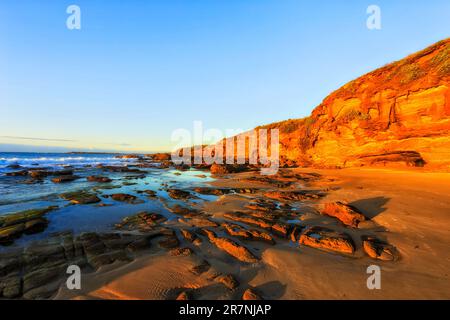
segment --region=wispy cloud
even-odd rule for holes
[[[123,146],[133,146],[131,144],[125,143],[116,143],[112,145]]]
[[[58,142],[80,142],[79,140],[65,139],[49,138],[33,137],[13,136],[0,136],[0,138],[7,139],[19,140],[36,141]],[[102,144],[105,145],[120,147],[131,147],[132,145],[133,144],[125,143],[120,143],[108,142]]]
[[[22,140],[41,141],[48,141],[65,142],[77,142],[77,140],[64,139],[60,139],[42,138],[29,137],[13,136],[0,136],[0,138],[13,139],[18,140]]]

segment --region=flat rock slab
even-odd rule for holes
[[[77,192],[73,192],[65,193],[60,195],[61,198],[70,201],[71,203],[78,204],[86,204],[97,203],[101,201],[99,197],[95,194],[84,191],[75,191]]]
[[[330,216],[336,218],[344,224],[351,227],[356,228],[358,227],[359,223],[365,221],[366,217],[356,208],[345,203],[339,201],[337,202],[329,203],[325,204],[324,208],[321,214]]]
[[[203,229],[203,231],[207,236],[211,243],[215,245],[218,248],[226,252],[230,255],[239,260],[243,262],[252,263],[260,261],[245,247],[227,238],[219,237],[212,231],[207,229]]]
[[[353,254],[355,250],[354,244],[350,236],[344,233],[340,233],[330,229],[316,226],[308,228],[300,237],[299,243],[314,248],[346,254]]]
[[[55,183],[62,183],[71,182],[76,180],[80,178],[79,176],[73,175],[63,175],[51,179],[52,182]]]

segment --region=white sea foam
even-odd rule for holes
[[[7,166],[15,164],[23,166],[50,167],[54,166],[69,165],[77,167],[77,166],[94,165],[102,164],[111,165],[118,165],[126,163],[134,162],[134,159],[119,159],[112,155],[105,156],[88,154],[84,155],[69,156],[51,155],[33,154],[21,155],[13,154],[9,155],[4,153],[0,155],[0,169],[6,170]]]

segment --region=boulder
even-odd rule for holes
[[[134,202],[137,198],[137,197],[132,195],[121,193],[117,193],[119,194],[112,194],[111,197],[113,200],[117,201],[126,202],[130,202],[128,203]]]
[[[243,294],[242,299],[245,300],[264,300],[252,289],[247,289]]]
[[[156,191],[150,190],[144,190],[143,192],[147,194],[148,197],[156,197],[157,195]]]
[[[188,296],[187,292],[184,291],[182,292],[177,296],[176,300],[189,300],[189,294]]]
[[[169,189],[168,192],[169,196],[174,199],[186,199],[193,198],[192,194],[190,192],[178,189]]]
[[[203,229],[203,231],[207,236],[210,242],[220,249],[226,252],[230,255],[239,260],[243,262],[252,263],[258,262],[258,258],[257,258],[245,247],[227,238],[219,237],[212,231],[207,229]]]
[[[292,225],[280,222],[278,222],[272,225],[272,230],[275,234],[279,235],[284,238],[287,238],[291,229],[292,229]]]
[[[350,236],[344,233],[340,233],[330,229],[322,227],[315,226],[307,229],[300,237],[299,243],[303,245],[309,246],[314,248],[346,254],[353,254],[355,250],[354,244]]]
[[[34,179],[42,179],[46,177],[51,174],[47,171],[45,170],[31,170],[33,171],[29,171],[29,175]]]
[[[367,236],[362,237],[363,244],[363,248],[366,254],[371,258],[386,261],[395,261],[399,259],[399,254],[396,248],[393,246],[376,238]]]
[[[353,228],[357,228],[359,223],[366,220],[366,217],[357,209],[345,203],[337,201],[337,202],[329,203],[325,204],[323,211],[322,209],[322,214],[337,218],[340,221],[344,224]]]

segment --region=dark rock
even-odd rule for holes
[[[17,170],[22,168],[23,167],[18,164],[11,164],[5,167],[9,169]]]
[[[71,203],[78,204],[88,204],[97,203],[101,201],[99,197],[95,194],[84,191],[74,191],[76,192],[71,192],[65,193],[60,195],[61,198],[70,201]]]
[[[57,206],[49,206],[49,207],[41,209],[33,209],[22,211],[16,213],[0,216],[0,227],[4,227],[13,225],[25,222],[31,220],[35,219],[40,218],[46,214],[47,213],[58,208]]]
[[[10,172],[6,173],[6,176],[15,176],[13,177],[20,176],[24,176],[28,175],[28,171],[26,170],[22,170],[20,171]]]
[[[6,255],[4,254],[0,255],[0,277],[3,277],[13,272],[15,272],[19,271],[22,267],[23,263],[23,259],[20,252],[15,254],[11,255]]]
[[[168,192],[169,196],[174,199],[186,199],[193,198],[192,194],[190,192],[178,189],[169,189]]]
[[[91,182],[108,183],[112,181],[110,178],[101,176],[89,176],[85,179],[87,179],[87,181]]]
[[[155,213],[151,213],[143,211],[136,214],[136,215],[123,218],[121,223],[116,224],[116,229],[126,229],[130,231],[135,230],[139,230],[144,231],[148,230],[157,225],[167,220],[168,219],[160,214]]]
[[[210,268],[211,267],[209,263],[205,260],[204,260],[199,264],[197,265],[192,267],[189,271],[194,274],[197,275],[199,275],[208,271]]]
[[[42,232],[46,229],[49,223],[49,221],[45,218],[38,218],[36,219],[30,220],[25,223],[25,228],[24,233],[30,235],[28,234],[33,234],[37,233]]]
[[[117,193],[119,194],[112,194],[111,197],[113,200],[117,201],[126,202],[130,202],[128,203],[134,202],[137,198],[137,197],[132,195],[121,193]]]
[[[2,296],[7,299],[12,299],[17,298],[21,296],[22,290],[22,284],[21,277],[18,275],[14,275],[4,279],[0,280],[0,297]]]
[[[62,264],[49,268],[45,268],[36,270],[25,274],[23,278],[23,292],[25,293],[35,288],[43,286],[62,277],[66,276],[67,264]]]
[[[63,175],[51,179],[52,182],[55,183],[62,183],[71,182],[75,180],[79,179],[79,177],[74,175]]]
[[[205,195],[216,195],[218,196],[230,193],[232,191],[231,189],[219,188],[202,187],[198,187],[194,189],[194,192]]]
[[[88,255],[88,262],[93,268],[97,269],[100,267],[104,265],[110,264],[116,261],[131,261],[131,260],[128,256],[124,250],[118,250],[116,251],[108,252],[97,255]]]
[[[24,231],[25,229],[25,225],[24,223],[20,223],[14,225],[0,228],[0,245],[4,245],[12,243],[15,239],[20,237]]]
[[[218,175],[226,174],[243,172],[247,171],[251,168],[250,167],[246,165],[241,165],[237,164],[233,165],[223,164],[212,164],[210,168],[211,174]]]
[[[180,231],[184,238],[188,241],[196,245],[202,244],[201,243],[201,239],[197,237],[197,235],[188,230],[184,229],[180,229]]]
[[[150,197],[156,197],[157,193],[155,191],[151,190],[144,190],[143,192],[147,194],[149,198]]]
[[[169,153],[157,153],[153,154],[149,154],[145,156],[155,161],[166,161],[171,160],[171,154]]]
[[[176,235],[174,234],[170,236],[168,236],[163,240],[159,241],[159,246],[166,249],[171,249],[175,248],[179,246],[179,241]]]
[[[194,254],[193,253],[192,249],[186,247],[184,248],[176,248],[171,250],[170,253],[171,255],[176,256],[188,256],[192,254]]]
[[[297,201],[306,200],[310,200],[319,199],[324,196],[323,193],[311,191],[303,190],[298,190],[296,191],[271,191],[264,193],[265,197],[277,200]]]

